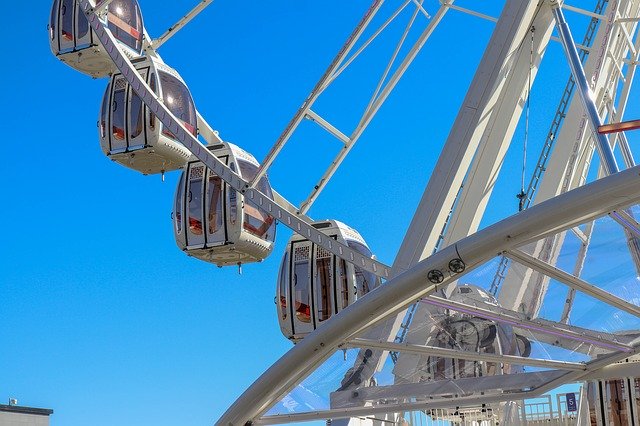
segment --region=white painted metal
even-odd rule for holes
[[[415,345],[404,343],[399,343],[384,341],[376,341],[368,339],[357,338],[348,342],[345,346],[356,347],[374,348],[391,351],[402,352],[448,358],[504,363],[515,365],[523,365],[570,370],[586,370],[584,363],[578,363],[531,358],[508,355],[502,355],[486,353],[479,353],[461,350],[450,349],[424,345]]]
[[[318,98],[333,82],[370,44],[412,1],[405,1],[359,49],[349,57],[351,51],[370,24],[385,0],[380,0],[374,2],[365,16],[310,94],[305,102],[295,115],[261,164],[260,171],[250,184],[251,188],[268,169],[305,117],[318,124],[331,135],[341,141],[343,145],[338,153],[305,200],[301,203],[299,210],[302,214],[307,212],[372,120],[431,35],[446,13],[449,8],[441,6],[432,19],[422,6],[422,0],[412,0],[416,7],[375,89],[367,107],[363,113],[354,129],[348,136],[311,109]],[[389,76],[409,33],[419,13],[431,18],[430,22],[397,67],[393,74]]]
[[[394,264],[394,269],[408,266],[406,262],[415,261],[434,251],[439,243],[437,231],[447,226],[441,246],[447,246],[477,230],[486,208],[527,98],[529,83],[535,80],[538,68],[552,32],[552,18],[550,9],[544,5],[538,6],[536,2],[521,1],[507,3],[444,148]],[[405,335],[405,342],[423,345],[431,331],[416,321]],[[399,354],[396,366],[397,372],[413,367],[414,360]],[[426,317],[433,307],[426,304],[419,304],[412,318]],[[535,28],[533,46],[531,46],[531,27]],[[448,216],[454,201],[456,205],[449,219]],[[398,326],[396,321],[392,334],[396,335]],[[534,62],[531,61],[531,47],[534,53]],[[454,287],[448,287],[447,292],[451,292]]]
[[[448,274],[440,285],[424,284],[427,272],[435,269],[446,271],[450,260],[460,255],[468,267],[467,272],[492,258],[495,254],[570,228],[621,207],[625,207],[640,200],[638,185],[640,168],[636,167],[603,179],[554,198],[478,232],[431,256],[404,273],[400,274],[343,311],[339,321],[334,318],[306,338],[287,353],[263,374],[229,409],[217,423],[223,425],[233,424],[237,425],[256,420],[265,411],[331,354],[343,342],[360,333],[368,327],[406,307],[414,301],[436,291],[460,276]],[[605,356],[602,362],[609,363],[612,358]],[[564,376],[569,380],[574,380],[577,376]],[[543,386],[543,393],[548,390]]]
[[[594,147],[590,140],[591,132],[586,131],[588,124],[579,99],[574,99],[569,106],[564,123],[556,139],[554,150],[546,166],[546,171],[539,187],[536,197],[536,203],[548,199],[585,183]],[[590,54],[584,68],[590,82],[599,110],[603,112],[607,97],[615,93],[619,76],[614,63],[627,56],[628,44],[622,37],[618,37],[616,18],[619,10],[625,10],[625,16],[638,14],[639,2],[631,0],[615,0],[609,2],[604,15],[606,19],[601,23]],[[547,282],[546,277],[536,278],[531,270],[521,265],[514,265],[508,273],[500,292],[499,299],[503,306],[519,312],[525,312],[530,318],[536,315],[546,290]],[[528,253],[550,264],[554,264],[565,237],[560,235],[553,240],[540,242]]]
[[[610,177],[585,188],[570,192],[455,243],[416,265],[436,244],[428,233],[442,228],[438,226],[447,220],[441,215],[449,210],[463,176],[477,165],[480,174],[469,177],[472,184],[492,188],[492,177],[482,177],[483,172],[497,173],[520,113],[517,105],[522,99],[518,74],[524,72],[524,63],[518,60],[514,69],[507,67],[506,56],[519,41],[519,34],[528,32],[532,15],[548,25],[535,48],[541,58],[550,36],[549,16],[535,8],[534,2],[514,0],[508,3],[494,35],[503,42],[489,48],[448,141],[456,137],[455,152],[443,152],[446,175],[450,182],[438,188],[435,208],[429,209],[422,204],[415,216],[420,219],[420,235],[406,239],[394,265],[394,277],[388,284],[371,293],[359,303],[347,308],[339,321],[330,320],[324,328],[313,333],[263,375],[230,409],[219,421],[223,424],[239,424],[250,420],[267,424],[274,419],[258,418],[264,410],[342,344],[383,319],[393,315],[420,297],[440,290],[491,257],[505,250],[516,256],[523,254],[516,247],[575,226],[614,211],[633,233],[638,224],[624,209],[630,204],[640,201],[638,190],[639,167]],[[313,192],[307,204],[298,209],[278,194],[274,195],[275,202],[253,187],[259,176],[250,184],[211,155],[158,100],[119,49],[112,35],[98,21],[92,0],[79,0],[92,26],[114,62],[147,105],[180,141],[224,180],[286,225],[340,257],[378,275],[389,276],[389,269],[379,262],[366,259],[314,229],[304,214],[315,198]],[[311,118],[344,143],[346,151],[353,145],[393,87],[380,84],[355,132],[349,138],[310,109],[313,102],[304,104],[281,137],[283,144],[303,118]],[[638,309],[621,300],[604,295],[591,285],[525,253],[526,262],[601,298],[612,305],[636,314]],[[464,200],[445,239],[452,243],[474,231],[487,203],[468,208]],[[584,376],[583,366],[544,360],[527,360],[542,365],[578,370],[549,378],[527,394],[537,394],[558,384]],[[593,345],[603,344],[620,351],[589,363],[588,368],[596,371],[616,360],[637,352],[637,342],[631,342],[633,347],[601,338]],[[329,415],[353,415],[388,412],[389,408],[352,407],[352,409],[286,417],[288,421],[319,418]],[[346,57],[363,30],[362,24],[370,21],[383,1],[376,1],[355,32],[355,40],[344,48],[338,56]],[[325,75],[310,98],[317,97],[344,68],[337,59],[332,65],[334,72]],[[208,4],[205,0],[160,38],[158,47]],[[398,404],[397,410],[451,406],[450,398],[426,403]],[[460,404],[487,403],[506,399],[505,395],[461,398]],[[204,129],[203,136],[210,144],[221,139],[199,114],[197,123]],[[461,275],[447,271],[449,261],[462,256],[468,269]],[[425,285],[426,272],[436,269],[445,273],[441,284]],[[576,162],[582,179],[590,157],[587,149],[582,149]],[[631,43],[631,33],[622,28],[621,42],[637,56],[638,48]],[[604,48],[612,59],[610,66],[620,78],[620,61],[607,44]],[[354,341],[384,350],[395,344],[361,339]],[[324,186],[342,160],[342,152],[320,182]],[[400,345],[407,351],[443,351],[422,345]],[[506,357],[474,354],[473,358],[487,361],[516,360]],[[434,19],[432,30],[452,4],[445,2]],[[516,102],[516,108],[511,114],[497,113],[491,118],[490,110],[508,109],[510,103]],[[513,382],[522,389],[522,378],[510,377]],[[419,12],[426,14],[419,1],[413,0]],[[491,136],[495,141],[493,145],[479,140]],[[463,357],[457,350],[442,356]],[[265,172],[278,152],[262,166]],[[553,327],[538,325],[543,334]],[[573,177],[562,192],[575,185]],[[594,338],[581,334],[582,342]],[[390,62],[381,81],[385,79],[391,66]],[[602,103],[606,96],[598,96],[598,102]],[[413,60],[407,57],[401,67]],[[627,22],[623,16],[616,22]],[[520,397],[515,392],[509,399]],[[510,316],[502,312],[502,320]]]
[[[396,58],[398,52],[403,43],[410,26],[408,26],[389,63],[379,82],[378,86],[359,122],[349,138],[351,144],[343,146],[338,154],[318,182],[310,194],[300,207],[301,212],[306,213],[325,187],[337,169],[344,160],[354,145],[359,139],[374,117],[382,105],[386,100],[420,51],[426,42],[445,15],[448,9],[444,7],[440,7],[427,26],[388,81],[383,85],[388,73]]]
[[[489,376],[481,378],[467,379],[460,379],[454,382],[448,381],[406,386],[407,395],[403,395],[400,388],[396,388],[395,392],[391,392],[406,398],[410,394],[430,399],[413,402],[404,402],[402,397],[399,402],[382,397],[382,404],[363,407],[359,404],[349,407],[297,414],[268,416],[254,420],[251,424],[276,424],[332,418],[333,419],[361,415],[369,415],[393,411],[397,412],[443,408],[450,408],[453,400],[456,406],[461,408],[477,406],[499,402],[537,397],[550,391],[563,383],[591,378],[594,373],[619,361],[626,358],[625,354],[614,353],[588,363],[586,371],[572,371],[564,373],[554,370],[532,373],[532,378],[526,374],[499,376]],[[383,394],[386,389],[377,387],[358,390],[356,394],[349,392],[352,398],[359,398],[362,391],[365,396],[369,392]],[[491,386],[493,391],[481,391],[466,397],[466,389],[472,390],[481,390],[486,383],[500,380],[499,384]],[[431,386],[438,388],[450,386],[451,391],[443,397],[430,397],[435,393]],[[640,353],[640,341],[634,341],[634,353]],[[237,423],[228,423],[218,422],[219,425]],[[504,388],[507,392],[501,392],[499,388]]]
[[[443,2],[443,5],[451,9],[473,16],[493,22],[498,22],[498,18],[493,17],[479,12],[474,11],[470,9],[458,6],[451,3]]]
[[[200,0],[200,2],[189,12],[183,17],[179,20],[173,25],[167,29],[167,31],[157,38],[152,41],[151,45],[153,49],[157,49],[160,47],[180,30],[208,6],[212,3],[213,0]]]
[[[307,114],[308,109],[310,109],[330,81],[334,73],[339,70],[341,63],[349,54],[383,4],[384,0],[374,0],[372,4],[352,33],[325,73],[318,82],[299,110],[296,113],[265,158],[261,163],[261,167],[251,185],[252,187],[265,174],[279,153]],[[408,4],[409,0],[404,3]]]
[[[580,351],[579,347],[575,346],[570,342],[576,342],[580,345],[590,345],[616,351],[630,351],[629,342],[633,339],[624,339],[624,337],[583,329],[542,319],[528,320],[523,315],[494,305],[476,302],[472,305],[459,302],[431,295],[423,299],[422,303],[429,304],[448,309],[513,326],[516,331],[520,330],[523,334],[532,333],[536,339],[568,349]],[[586,354],[591,354],[590,349]]]
[[[119,70],[143,101],[172,134],[200,160],[210,169],[233,188],[243,193],[245,197],[254,202],[257,207],[274,217],[286,226],[312,240],[332,253],[339,257],[377,275],[385,277],[389,275],[389,271],[386,266],[374,259],[367,258],[343,244],[335,241],[313,227],[300,216],[291,214],[287,208],[279,205],[264,194],[254,188],[250,188],[248,182],[244,181],[240,176],[225,165],[185,128],[181,121],[176,118],[157,97],[133,66],[129,60],[119,49],[113,36],[101,23],[98,17],[90,11],[93,5],[92,0],[79,0],[92,28]]]
[[[585,281],[519,250],[513,250],[506,252],[507,256],[525,265],[584,293],[617,308],[636,316],[640,316],[640,307],[635,305],[609,293]]]
[[[595,223],[596,222],[591,222],[586,225],[586,230],[583,234],[578,228],[574,228],[574,231],[581,241],[580,248],[576,260],[573,272],[573,276],[580,277],[583,269]],[[560,320],[561,323],[568,324],[575,299],[576,291],[574,288],[569,288]]]
[[[556,26],[572,73],[575,81],[578,87],[578,93],[582,102],[583,107],[586,112],[591,130],[596,140],[600,158],[608,174],[617,173],[619,169],[608,139],[605,135],[598,133],[598,129],[603,123],[595,103],[595,96],[589,86],[588,81],[577,52],[574,41],[558,0],[549,0],[556,22]]]

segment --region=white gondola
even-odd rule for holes
[[[492,354],[528,356],[531,349],[529,341],[525,338],[514,333],[511,326],[480,318],[462,313],[454,312],[445,316],[436,326],[434,334],[430,337],[431,345],[444,348]],[[488,362],[457,360],[439,358],[435,364],[429,363],[428,371],[434,380],[474,377],[501,374],[510,374],[513,366]],[[481,288],[471,284],[459,284],[448,299],[467,304],[476,301],[495,306],[499,306],[498,300]]]
[[[182,174],[176,191],[173,212],[174,235],[178,246],[190,256],[222,266],[262,261],[273,251],[276,223],[274,217],[265,213],[235,190],[231,188],[200,161],[190,161]],[[256,175],[259,165],[255,157],[229,142],[208,147],[218,158],[248,181],[252,180]],[[259,182],[256,188],[271,198],[272,191],[266,175]]]
[[[191,155],[188,149],[175,139],[174,135],[165,128],[134,91],[121,74],[117,73],[113,75],[103,97],[98,126],[101,147],[106,156],[122,165],[145,174],[163,173],[184,167]],[[193,135],[197,137],[197,115],[193,100],[188,88],[177,72],[157,59],[146,57],[132,62],[151,88],[160,96],[167,107],[185,126]]]
[[[514,333],[512,326],[458,312],[448,312],[435,326],[427,344],[438,347],[480,353],[529,357],[531,350],[531,344],[527,338]],[[423,379],[428,381],[447,380],[524,372],[522,367],[502,363],[434,357],[428,357],[424,371],[425,375]],[[498,420],[499,410],[494,409],[500,404],[489,405],[484,404],[463,409],[443,409],[426,412],[434,418],[457,423],[468,421],[493,423]],[[476,302],[499,306],[497,299],[480,287],[468,284],[459,284],[448,299],[472,305]]]
[[[376,286],[379,280],[375,275],[337,257],[328,251],[295,233],[287,245],[280,269],[276,297],[277,313],[281,330],[284,335],[295,343],[320,326],[333,315],[344,309]],[[324,233],[367,257],[372,257],[372,253],[359,233],[342,223],[334,220],[315,222],[313,226]]]
[[[48,28],[51,50],[60,60],[75,69],[96,78],[105,77],[116,71],[115,66],[91,29],[85,16],[75,0],[55,0],[52,7]],[[102,19],[103,25],[107,26],[131,60],[142,55],[143,48],[144,28],[141,12],[137,0],[113,0],[108,6]]]

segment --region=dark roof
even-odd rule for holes
[[[44,415],[48,416],[52,414],[54,410],[50,409],[36,408],[20,406],[0,404],[0,412],[10,412],[26,414],[37,415]]]

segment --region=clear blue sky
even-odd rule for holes
[[[280,334],[273,303],[277,266],[290,232],[280,224],[274,254],[262,264],[245,266],[240,277],[235,268],[223,269],[186,257],[174,244],[169,214],[178,173],[169,174],[163,184],[157,176],[145,177],[108,161],[99,149],[95,120],[107,80],[93,80],[60,63],[49,51],[46,28],[51,3],[41,0],[30,4],[10,1],[2,31],[4,42],[1,163],[3,243],[0,270],[0,403],[14,396],[24,405],[53,408],[52,426],[212,424],[248,385],[292,345]],[[369,5],[367,0],[239,1],[218,0],[159,51],[166,62],[181,73],[194,95],[197,107],[224,139],[237,143],[261,160]],[[358,229],[381,260],[391,264],[494,25],[490,22],[451,12],[312,210],[312,218],[336,218]],[[304,128],[270,172],[275,188],[296,203],[303,200],[339,147],[312,128]],[[379,54],[393,47],[384,41],[319,103],[318,111],[347,131],[377,75],[370,70],[383,68]],[[569,70],[563,65],[541,76],[539,94],[532,107],[531,169]],[[521,148],[517,142],[507,158],[512,165],[496,192],[489,222],[516,212]],[[156,37],[197,2],[140,0],[146,27]],[[478,6],[497,17],[501,3]],[[549,51],[557,58],[561,49],[554,44]],[[433,14],[435,1],[426,5]]]

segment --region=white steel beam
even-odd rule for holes
[[[443,6],[473,16],[496,23],[498,22],[498,18],[488,15],[466,8],[444,2],[443,1]]]
[[[346,42],[311,92],[303,104],[294,116],[260,165],[255,177],[249,186],[254,187],[257,182],[262,178],[303,119],[307,116],[308,111],[323,91],[327,82],[331,79],[334,74],[351,51],[383,4],[385,0],[374,0],[369,8]]]
[[[448,9],[445,7],[441,7],[431,20],[393,74],[380,92],[381,84],[394,61],[401,44],[399,44],[397,49],[384,74],[376,91],[360,121],[350,136],[351,143],[342,147],[340,151],[318,182],[310,194],[300,207],[301,212],[306,213],[325,187],[331,178],[370,123],[373,118],[419,53],[426,42],[444,17]]]
[[[582,344],[591,345],[613,351],[629,352],[631,349],[623,337],[608,335],[598,332],[558,323],[538,318],[534,320],[523,318],[521,314],[492,305],[475,302],[477,306],[454,301],[432,295],[422,300],[423,303],[429,304],[501,323],[510,325],[517,329],[532,333],[540,340],[541,336],[551,336],[550,342],[558,342],[560,347],[570,346],[563,341],[570,340]],[[570,348],[576,350],[574,346]]]
[[[535,81],[539,65],[553,30],[553,21],[550,8],[543,4],[538,8],[537,2],[520,1],[507,3],[461,109],[437,164],[409,230],[392,269],[405,267],[408,263],[433,252],[439,243],[440,231],[447,225],[440,246],[444,247],[476,231],[486,209],[529,93],[529,84]],[[421,344],[427,341],[430,330],[414,320],[403,340],[409,343]],[[416,309],[413,318],[424,318],[433,307],[421,303]],[[407,371],[413,367],[407,367],[401,353],[396,364],[398,371]],[[407,365],[412,365],[413,359],[407,359]],[[455,201],[456,206],[448,219]],[[453,289],[449,287],[445,292],[450,293]]]
[[[586,231],[580,236],[581,244],[578,252],[576,261],[574,266],[573,275],[579,278],[583,269],[591,239],[591,236],[596,222],[590,222],[586,227]],[[576,291],[574,288],[569,288],[560,320],[561,323],[568,324],[575,299]],[[576,226],[573,231],[580,230]]]
[[[636,316],[640,316],[640,307],[626,301],[593,285],[558,268],[519,250],[512,250],[505,253],[506,256],[568,286],[576,289],[611,306]]]
[[[593,379],[612,369],[613,373],[625,371],[614,364],[628,357],[626,354],[615,353],[587,363],[587,370],[562,373],[556,370],[510,375],[502,375],[434,382],[423,384],[397,385],[388,387],[372,387],[360,389],[356,392],[346,392],[335,397],[345,401],[354,400],[353,405],[342,408],[296,414],[288,414],[262,417],[254,420],[251,424],[279,424],[313,420],[330,419],[358,416],[364,416],[390,412],[403,412],[443,408],[456,408],[479,407],[497,402],[514,401],[540,396],[556,388],[562,384],[573,382],[583,379]],[[373,400],[377,399],[382,402],[373,406],[362,406],[355,402],[356,399],[365,400]],[[476,394],[467,396],[465,389],[474,389]],[[640,349],[635,341],[633,353],[638,353]],[[416,397],[417,402],[404,402],[404,400],[412,400],[412,396]],[[394,394],[400,396],[397,400],[392,398]],[[427,400],[419,400],[421,395]],[[431,397],[432,393],[438,396]]]
[[[594,18],[601,20],[605,19],[606,17],[605,15],[599,14],[567,4],[565,1],[562,6],[563,9]]]
[[[307,112],[307,118],[317,123],[327,131],[341,141],[342,141],[345,146],[351,144],[351,139],[335,127],[330,123],[314,112],[313,110],[309,109]]]
[[[471,136],[472,144],[478,144],[478,149],[464,180],[464,185],[448,225],[447,231],[442,242],[443,247],[477,230],[488,204],[507,152],[512,142],[517,125],[528,97],[529,85],[534,83],[543,56],[553,29],[553,22],[551,12],[548,6],[543,5],[536,12],[534,20],[523,20],[518,34],[520,47],[509,59],[509,72],[503,78],[502,86],[493,92],[485,110],[487,114]],[[435,247],[428,246],[431,251]]]
[[[586,178],[593,151],[587,120],[579,99],[574,97],[566,113],[564,123],[559,133],[551,136],[556,139],[553,152],[546,165],[545,172],[536,195],[535,203],[543,201],[583,184]],[[605,14],[606,18],[600,25],[591,52],[584,66],[585,72],[592,84],[593,92],[600,108],[603,108],[607,94],[615,92],[612,88],[616,83],[615,58],[624,57],[626,43],[619,36],[615,18],[619,10],[628,10],[630,14],[637,13],[639,3],[634,0],[612,0],[607,3]],[[515,311],[524,312],[529,316],[536,316],[541,302],[546,290],[546,281],[540,281],[533,276],[530,269],[515,264],[509,271],[500,291],[499,300],[503,306]],[[540,242],[531,250],[531,254],[548,262],[554,264],[565,236],[559,235],[553,242]]]
[[[640,167],[635,167],[569,192],[540,204],[482,230],[436,253],[409,270],[393,278],[335,316],[304,339],[277,361],[251,386],[240,397],[217,422],[222,425],[241,425],[258,419],[270,406],[281,398],[301,380],[335,352],[341,343],[361,333],[369,327],[405,308],[418,299],[436,291],[464,274],[445,274],[443,283],[437,284],[424,283],[429,271],[438,270],[446,272],[450,260],[461,256],[467,266],[465,273],[493,258],[497,253],[517,247],[599,217],[611,211],[640,201]]]
[[[158,49],[167,41],[172,37],[181,29],[213,2],[213,0],[200,0],[200,2],[189,12],[183,17],[179,20],[173,25],[167,29],[165,33],[160,36],[152,41],[152,49]]]
[[[272,216],[277,220],[294,231],[341,258],[379,276],[389,277],[389,267],[376,260],[365,256],[319,231],[308,222],[303,215],[292,214],[286,206],[279,205],[259,190],[249,187],[249,183],[222,162],[185,128],[183,123],[175,117],[143,79],[127,57],[120,49],[113,35],[103,26],[98,17],[92,10],[93,4],[92,0],[78,0],[80,5],[97,37],[117,67],[136,93],[163,124],[186,148],[232,188],[243,194],[245,199],[253,201],[257,208]]]
[[[384,401],[390,404],[408,402],[414,400],[421,401],[435,399],[442,397],[449,398],[449,403],[456,402],[451,408],[458,407],[457,398],[483,393],[487,395],[527,390],[544,384],[549,381],[560,377],[563,373],[559,371],[545,371],[538,376],[539,372],[508,375],[492,375],[488,376],[438,380],[418,383],[365,387],[356,392],[344,391],[338,391],[331,394],[331,408],[361,407],[367,403],[375,404]],[[580,371],[587,371],[584,364]]]
[[[640,238],[640,224],[626,211],[622,210],[612,212],[609,216],[638,238]]]
[[[603,124],[595,102],[595,97],[590,87],[569,28],[558,0],[549,0],[556,21],[556,25],[570,68],[578,89],[578,94],[582,102],[583,107],[586,112],[589,124],[594,137],[597,143],[596,145],[607,174],[612,174],[618,172],[619,168],[607,137],[598,132],[598,128]]]
[[[197,112],[197,118],[198,132],[205,140],[209,145],[213,145],[223,143],[223,141],[220,137],[217,131],[214,130],[199,112]]]
[[[346,343],[345,346],[349,347],[366,348],[374,348],[383,350],[449,358],[477,361],[482,361],[500,363],[504,363],[514,365],[524,365],[565,370],[586,370],[585,363],[579,363],[522,357],[518,356],[473,352],[461,350],[442,348],[426,345],[420,345],[356,338]]]
[[[92,11],[99,13],[103,10],[105,10],[113,0],[100,0],[102,1],[97,1],[95,6]]]

